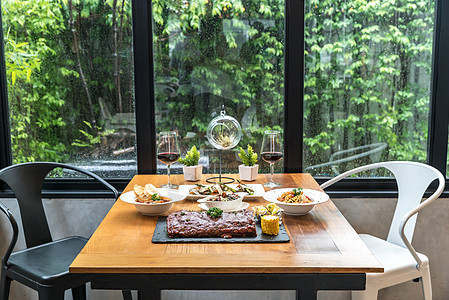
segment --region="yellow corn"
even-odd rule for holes
[[[279,233],[279,217],[274,215],[265,215],[261,217],[261,223],[262,231],[264,234],[271,235],[278,235]]]

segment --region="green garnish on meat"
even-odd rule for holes
[[[217,218],[222,216],[223,212],[223,210],[219,208],[215,207],[211,208],[209,208],[206,213],[208,213],[206,214],[213,218]]]

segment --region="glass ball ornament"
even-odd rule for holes
[[[212,119],[208,125],[207,132],[207,138],[209,142],[214,148],[222,150],[230,149],[236,146],[240,142],[242,132],[241,127],[238,121],[234,118],[228,115],[226,115],[226,111],[222,108],[220,115]]]

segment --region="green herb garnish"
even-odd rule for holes
[[[303,188],[297,188],[293,189],[294,196],[298,196],[301,195]]]
[[[161,197],[157,194],[153,194],[151,197],[152,200],[161,200]]]
[[[209,208],[206,213],[208,213],[206,214],[213,218],[217,218],[221,216],[222,216],[223,212],[223,210],[219,208],[215,207],[211,208]]]

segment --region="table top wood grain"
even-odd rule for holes
[[[328,201],[315,207],[311,212],[303,216],[293,216],[283,215],[283,222],[291,238],[290,243],[243,243],[187,243],[155,244],[151,242],[157,219],[140,214],[133,205],[118,200],[113,206],[81,252],[71,264],[69,272],[78,273],[288,273],[352,273],[383,272],[383,268],[361,240],[355,231],[336,207],[332,201]],[[279,188],[298,187],[322,190],[310,174],[298,174],[275,174],[273,179],[283,185]],[[129,183],[124,192],[130,191],[135,184],[151,183],[158,187],[167,182],[167,175],[136,175]],[[201,210],[195,200],[186,200],[176,203],[166,215],[177,210]],[[171,183],[192,185],[192,182],[185,182],[182,175],[171,175]],[[251,206],[269,204],[262,197],[252,200],[246,200]],[[269,174],[259,174],[257,180],[249,183],[263,183],[269,181]],[[211,176],[204,174],[201,183]],[[225,176],[239,178],[235,174]]]

